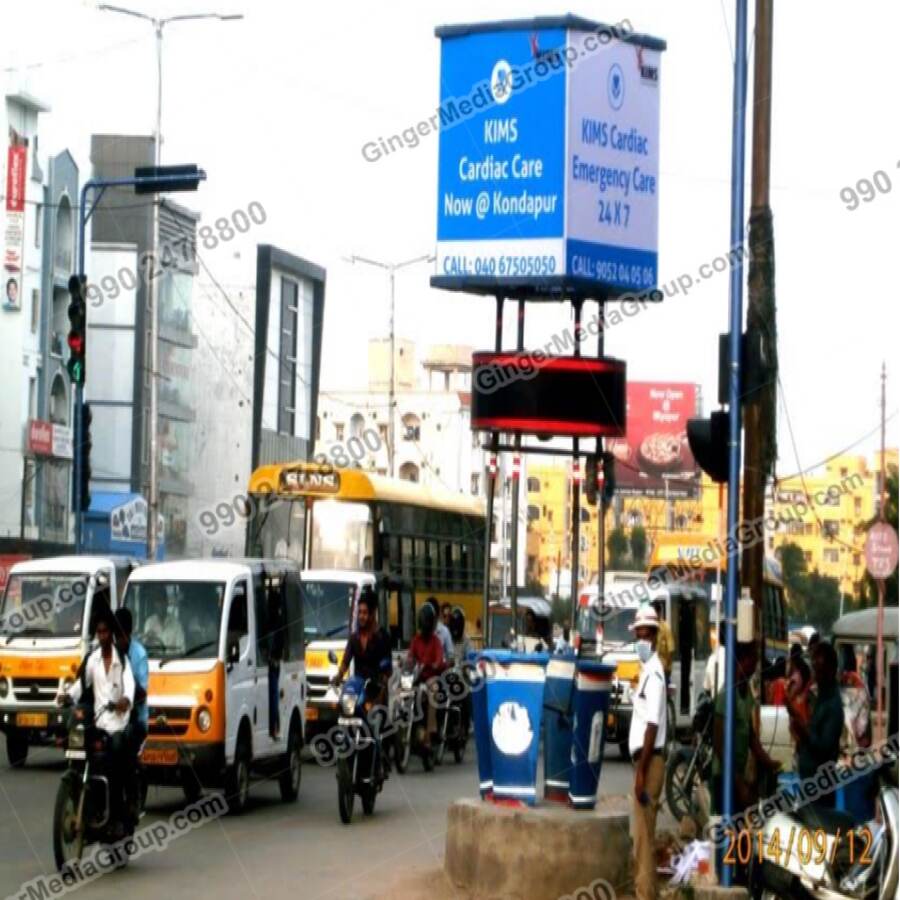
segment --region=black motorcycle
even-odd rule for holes
[[[432,771],[435,764],[434,747],[428,748],[425,744],[427,721],[428,686],[421,681],[421,666],[406,663],[400,675],[399,684],[394,696],[391,727],[394,735],[394,760],[398,773],[402,774],[406,773],[411,755],[416,753],[421,759],[426,772]]]
[[[343,685],[339,702],[340,714],[336,736],[338,799],[340,820],[348,825],[352,820],[355,795],[360,795],[364,814],[370,815],[374,812],[376,797],[383,787],[384,777],[377,737],[374,732],[376,723],[368,721],[365,708],[372,703],[376,691],[371,682],[358,677],[349,677]]]
[[[433,743],[435,763],[442,766],[447,749],[451,749],[456,763],[463,763],[470,732],[471,712],[469,669],[452,668],[444,672],[440,680],[440,687],[435,696],[437,707],[437,731]]]
[[[701,793],[704,784],[710,777],[714,753],[712,734],[714,715],[714,702],[706,692],[702,692],[698,698],[696,710],[692,724],[694,739],[692,746],[681,746],[671,749],[667,759],[665,781],[666,800],[673,817],[679,822],[686,816],[698,822],[700,826],[705,825],[704,806]]]
[[[124,797],[118,806],[126,812],[123,824],[112,820],[111,785],[118,784],[122,790],[121,777],[113,778],[114,762],[110,736],[95,726],[96,717],[90,717],[82,707],[72,715],[65,745],[66,768],[56,795],[53,823],[53,847],[55,861],[59,872],[81,859],[86,845],[97,843],[108,845],[119,844],[124,850],[117,856],[121,865],[127,863],[127,839],[132,837],[146,797],[146,785],[138,763],[138,809],[127,809]],[[109,704],[107,708],[111,711],[115,705]]]

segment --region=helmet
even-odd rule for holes
[[[435,611],[431,605],[427,603],[419,608],[417,620],[418,628],[424,637],[428,637],[434,632],[436,619]]]
[[[449,629],[454,642],[459,642],[463,636],[465,628],[465,615],[460,606],[455,606],[450,615]]]

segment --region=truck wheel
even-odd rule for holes
[[[6,742],[7,758],[10,766],[14,768],[20,768],[24,766],[27,758],[29,745],[26,733],[16,730],[7,731]]]
[[[226,774],[226,801],[231,815],[240,815],[246,808],[249,795],[251,752],[250,742],[245,733],[239,737],[234,762]]]
[[[279,777],[279,787],[282,801],[289,802],[296,800],[300,787],[302,767],[300,738],[296,724],[291,724],[286,753],[282,763],[282,767]]]

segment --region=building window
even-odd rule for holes
[[[580,520],[582,523],[586,523],[590,522],[590,510],[585,507],[581,507],[579,512],[580,514]]]
[[[63,425],[68,425],[69,410],[68,394],[63,377],[58,374],[53,381],[50,394],[50,409],[49,414],[51,423]]]
[[[540,508],[535,505],[528,505],[527,510],[527,519],[529,522],[536,521],[540,518]]]
[[[419,482],[419,468],[414,463],[406,462],[399,467],[399,476],[401,480],[405,480],[413,482]]]
[[[35,221],[34,246],[38,249],[41,245],[41,234],[43,222],[43,207],[41,204],[37,204],[35,208]]]
[[[402,417],[403,435],[403,439],[407,441],[416,441],[420,440],[421,434],[421,425],[419,417],[412,413],[407,413]]]
[[[480,477],[478,473],[473,473],[471,476],[471,493],[476,496],[480,493]]]
[[[839,551],[835,548],[826,548],[823,553],[823,557],[825,562],[830,563],[839,563]]]
[[[361,438],[365,427],[365,421],[363,416],[359,413],[355,413],[351,416],[349,425],[350,437],[354,437]]]
[[[861,557],[860,553],[856,552],[853,555],[853,567],[858,568],[861,564]]]
[[[343,441],[344,435],[344,424],[335,422],[334,424],[335,436],[335,440],[339,441]]]
[[[29,418],[33,419],[37,418],[37,381],[35,377],[30,377],[29,380],[28,405],[28,412]]]
[[[278,430],[281,434],[295,435],[297,380],[297,362],[296,358],[298,317],[298,284],[285,278],[281,278],[281,330],[279,344]]]
[[[527,477],[527,492],[540,492],[540,480],[535,477]]]
[[[808,564],[812,562],[812,552],[810,551],[803,551],[803,555],[805,560]]]

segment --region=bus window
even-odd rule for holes
[[[439,543],[435,540],[429,540],[427,543],[427,582],[429,586],[435,589],[441,589],[443,586],[443,581],[441,559],[439,553]]]
[[[350,570],[371,569],[373,556],[373,531],[371,507],[367,503],[320,501],[313,505],[311,567]]]
[[[700,660],[707,659],[711,653],[709,611],[709,607],[706,599],[699,599],[695,604],[695,649],[694,647],[695,658]]]
[[[411,581],[413,577],[414,560],[413,547],[413,539],[408,537],[403,537],[400,539],[401,553],[401,559],[400,572],[403,578]]]
[[[462,557],[464,546],[455,540],[450,546],[451,560],[450,564],[453,578],[450,588],[457,591],[463,591],[466,587],[465,574],[462,568]]]

